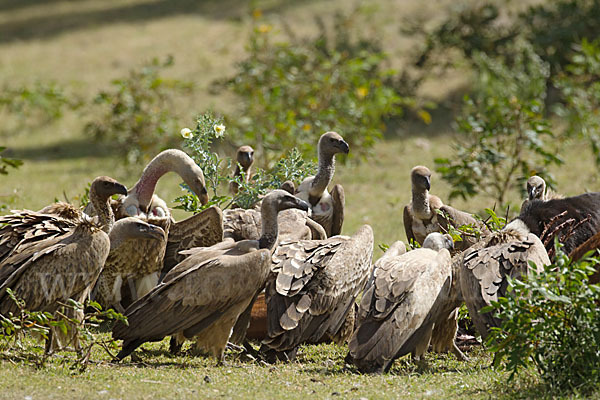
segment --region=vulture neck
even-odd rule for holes
[[[144,169],[140,178],[136,184],[129,190],[129,194],[136,197],[140,206],[147,207],[151,202],[155,189],[158,180],[165,174],[172,171],[178,174],[190,188],[193,188],[194,179],[199,168],[190,157],[181,151],[167,150],[162,152],[153,159],[150,162]]]
[[[261,215],[262,231],[261,236],[259,239],[259,249],[268,249],[272,252],[274,250],[278,237],[278,225],[277,220],[278,212],[275,208],[270,205],[263,202],[263,205],[261,207]]]
[[[428,190],[424,189],[416,188],[413,185],[412,192],[412,205],[414,214],[420,219],[425,219],[427,220],[432,218],[433,214],[430,206]]]
[[[309,192],[309,202],[313,207],[317,204],[333,177],[335,169],[335,161],[334,154],[323,150],[324,149],[319,148],[318,161],[319,159],[318,170],[311,184]]]
[[[101,198],[94,190],[90,195],[90,199],[96,212],[98,216],[98,221],[101,227],[104,232],[109,233],[114,225],[114,215],[112,209],[110,205],[110,197],[106,199]]]

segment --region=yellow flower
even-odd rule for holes
[[[356,95],[361,99],[367,96],[367,95],[369,91],[367,87],[360,87],[356,89]]]
[[[312,127],[310,124],[304,124],[302,128],[305,131],[310,131]]]
[[[217,138],[218,136],[219,138],[224,136],[226,128],[223,124],[216,124],[213,127],[214,130]]]
[[[182,137],[183,137],[186,139],[191,139],[193,136],[193,132],[188,128],[183,128],[180,133],[181,133]]]
[[[252,11],[252,15],[254,19],[258,19],[262,17],[262,10],[257,8]]]
[[[259,33],[268,33],[272,28],[272,26],[267,24],[260,24],[257,29]]]

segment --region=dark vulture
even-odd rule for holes
[[[335,169],[335,154],[340,153],[349,154],[349,146],[337,132],[327,132],[320,137],[318,144],[318,170],[315,176],[308,177],[297,187],[296,196],[310,203],[312,213],[311,218],[322,225],[328,237],[341,234],[344,217],[345,198],[343,188],[340,184],[336,184],[329,193],[327,188],[333,177]]]
[[[553,251],[555,236],[564,245],[563,252],[569,254],[600,230],[600,192],[595,192],[559,199],[553,199],[545,201],[539,200],[528,201],[521,210],[520,214],[517,218],[525,223],[530,232],[541,238],[550,255]]]
[[[254,161],[254,149],[250,146],[245,145],[238,148],[236,154],[236,166],[233,177],[235,178],[242,177],[243,172],[243,178],[247,184],[251,176],[251,167]],[[239,184],[235,181],[231,181],[229,185],[229,191],[235,196],[238,192]]]
[[[459,275],[461,291],[470,315],[475,327],[484,339],[488,336],[490,327],[499,327],[502,322],[489,313],[482,314],[478,311],[502,297],[507,297],[508,277],[515,279],[527,274],[530,267],[529,263],[533,262],[541,272],[544,265],[549,265],[550,261],[544,246],[538,237],[529,231],[522,221],[515,219],[502,230],[492,234],[464,253],[462,266]]]
[[[374,283],[364,292],[359,308],[356,328],[349,342],[349,352],[345,361],[355,364],[362,373],[386,372],[390,369],[395,359],[410,353],[415,358],[419,359],[427,351],[434,324],[439,318],[444,305],[449,297],[452,277],[450,249],[452,248],[452,239],[448,236],[435,232],[428,235],[422,247],[403,254],[403,242],[396,242],[376,264],[374,272]]]
[[[152,271],[144,270],[156,260],[144,258],[135,262],[131,259],[138,256],[139,252],[130,252],[122,250],[138,247],[149,249],[161,246],[165,241],[165,231],[158,226],[150,224],[140,219],[133,217],[126,217],[117,221],[109,234],[110,244],[110,252],[100,275],[94,287],[93,299],[101,305],[104,309],[113,308],[122,314],[125,310],[121,303],[122,284],[133,283],[147,275]],[[132,291],[139,293],[145,289],[132,287]],[[130,269],[134,264],[139,268]]]
[[[261,350],[269,361],[293,359],[299,345],[306,343],[316,343],[327,337],[339,344],[344,343],[352,333],[356,298],[363,289],[372,273],[373,230],[369,225],[363,225],[352,237],[336,236],[323,240],[306,240],[280,243],[273,256],[273,267],[265,289],[267,309],[267,327],[268,337],[263,341]]]
[[[404,209],[403,217],[405,232],[408,240],[422,244],[427,235],[433,232],[437,232],[448,233],[448,222],[456,228],[465,225],[471,225],[481,230],[483,234],[487,234],[488,230],[483,224],[475,219],[472,215],[444,204],[439,197],[429,194],[431,172],[426,166],[415,166],[411,172],[412,194],[412,200]],[[462,235],[462,241],[455,242],[455,251],[461,251],[471,246],[477,241],[476,237]],[[439,215],[441,211],[445,215]]]
[[[239,315],[245,310],[251,307],[251,303],[263,288],[270,269],[272,251],[277,241],[277,215],[280,211],[291,208],[308,210],[309,204],[283,191],[277,190],[270,193],[264,198],[261,206],[263,231],[259,240],[249,240],[237,242],[227,241],[208,248],[197,248],[186,251],[188,257],[166,275],[164,281],[129,307],[126,312],[129,324],[117,323],[113,330],[113,338],[124,340],[122,349],[116,358],[121,360],[146,341],[157,341],[169,335],[178,334],[179,338],[196,339],[196,349],[207,352],[222,362],[225,347]]]

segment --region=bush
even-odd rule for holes
[[[456,120],[460,137],[454,144],[454,154],[450,157],[436,159],[436,169],[452,186],[450,198],[459,197],[466,198],[483,193],[496,201],[499,206],[504,207],[509,191],[516,189],[522,193],[525,179],[534,174],[543,176],[551,186],[554,181],[545,169],[548,165],[562,163],[548,141],[554,138],[549,122],[544,118],[545,81],[548,75],[548,66],[524,43],[513,49],[512,61],[502,58],[493,58],[481,53],[475,55],[474,60],[478,73],[474,99],[465,97],[463,115]]]
[[[295,147],[304,155],[314,156],[316,144],[320,135],[329,130],[338,131],[351,146],[351,156],[364,156],[385,131],[385,119],[403,114],[403,108],[414,103],[412,96],[414,88],[401,78],[396,71],[383,67],[388,59],[375,38],[361,36],[352,40],[353,29],[361,29],[358,19],[361,12],[356,11],[349,16],[337,15],[333,35],[328,34],[323,21],[317,20],[320,32],[317,38],[299,38],[288,30],[287,41],[276,41],[272,26],[264,23],[256,23],[247,46],[249,57],[238,65],[236,75],[224,82],[216,82],[220,86],[225,85],[241,98],[242,104],[238,118],[228,118],[232,127],[243,134],[238,141],[252,144],[267,166],[285,150]]]
[[[579,49],[571,59],[571,63],[566,68],[566,73],[561,75],[555,82],[563,96],[565,104],[558,106],[556,111],[561,117],[565,117],[569,122],[567,134],[573,136],[581,136],[589,141],[595,158],[596,165],[600,165],[600,58],[600,40],[593,42],[584,41],[577,48]]]
[[[28,86],[12,87],[5,85],[0,92],[0,109],[5,109],[9,113],[17,116],[18,121],[16,126],[12,128],[15,131],[33,126],[39,126],[62,117],[64,108],[76,109],[82,105],[82,100],[73,95],[65,93],[64,89],[54,82],[36,82],[33,86]],[[6,122],[3,122],[3,130],[6,130]]]
[[[179,116],[173,102],[175,95],[192,90],[192,85],[186,82],[166,78],[161,75],[162,71],[173,64],[173,57],[168,57],[165,61],[153,60],[138,70],[131,70],[128,77],[112,81],[113,89],[100,92],[94,102],[101,107],[102,113],[101,117],[87,124],[86,131],[97,139],[111,143],[117,151],[124,156],[123,160],[127,163],[135,163],[139,161],[145,161],[153,155],[178,143],[177,129]]]
[[[180,204],[177,208],[192,212],[197,212],[215,204],[223,208],[227,208],[233,205],[247,209],[253,207],[268,190],[279,188],[284,181],[291,180],[297,185],[306,177],[316,172],[316,167],[314,163],[304,161],[298,151],[294,148],[278,160],[273,168],[269,171],[256,167],[254,174],[247,183],[244,176],[234,178],[231,173],[233,163],[230,158],[222,158],[215,152],[211,150],[214,141],[224,137],[226,129],[222,119],[215,117],[210,113],[206,113],[199,116],[196,121],[196,126],[193,131],[185,127],[181,132],[184,139],[184,147],[189,149],[192,158],[203,170],[210,197],[209,201],[205,206],[201,205],[196,195],[194,195],[185,184],[181,186],[189,192],[176,199]],[[223,194],[222,190],[228,190],[229,184],[234,181],[238,184],[238,193],[232,197],[228,194]]]
[[[600,379],[600,332],[598,303],[600,299],[600,286],[589,283],[589,277],[599,267],[600,259],[589,257],[574,263],[558,248],[554,264],[547,267],[540,273],[531,272],[531,276],[509,282],[510,297],[500,299],[482,312],[494,312],[503,321],[500,328],[492,328],[488,341],[491,350],[496,353],[493,365],[510,371],[509,381],[521,370],[533,365],[544,382],[554,390],[585,393],[595,390]]]

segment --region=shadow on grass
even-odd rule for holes
[[[4,152],[6,156],[24,160],[35,161],[40,161],[87,158],[103,158],[112,156],[116,153],[114,147],[104,143],[94,141],[84,137],[71,139],[45,146],[11,147]]]
[[[38,16],[5,23],[0,25],[0,42],[9,42],[17,40],[43,39],[70,31],[94,28],[115,23],[132,23],[152,20],[179,15],[197,15],[210,19],[227,19],[238,20],[249,13],[248,3],[241,0],[162,0],[126,5],[91,11],[78,9],[77,5],[73,5],[71,12],[50,16]],[[24,7],[34,7],[48,2],[40,0],[6,0],[0,3],[0,11],[8,11]],[[296,2],[292,0],[280,0],[260,10],[266,14],[273,14],[278,13],[288,8],[295,7],[307,2]],[[120,2],[111,2],[116,5]]]

